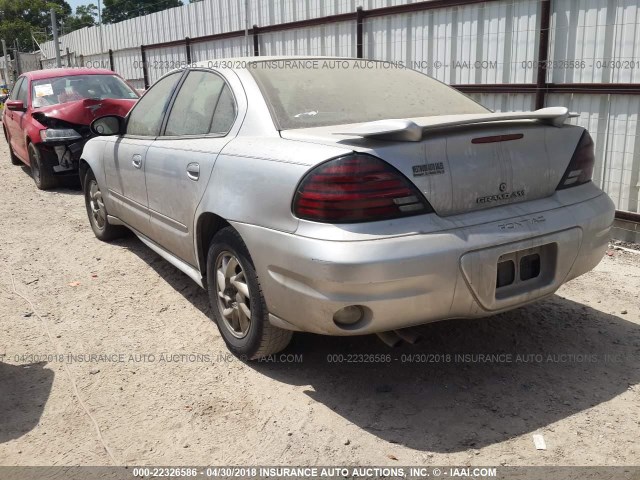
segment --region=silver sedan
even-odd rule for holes
[[[614,203],[591,180],[595,159],[592,139],[585,129],[564,122],[571,116],[562,106],[521,113],[493,113],[455,90],[423,74],[385,62],[330,58],[261,58],[203,62],[165,75],[146,92],[126,118],[111,116],[96,119],[91,126],[96,137],[87,143],[82,154],[81,174],[90,224],[98,239],[109,240],[131,229],[142,241],[208,291],[215,320],[231,352],[254,359],[278,352],[288,344],[294,330],[331,335],[379,334],[390,342],[406,336],[406,327],[452,318],[477,318],[512,309],[553,294],[564,283],[596,266],[604,254],[614,214]]]

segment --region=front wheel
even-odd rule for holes
[[[107,210],[105,206],[100,188],[92,171],[88,170],[85,177],[84,186],[84,192],[86,208],[91,227],[95,235],[99,240],[108,241],[121,237],[126,233],[125,227],[117,225],[110,224],[108,218]]]
[[[42,153],[38,147],[32,143],[29,143],[28,150],[30,165],[33,179],[38,189],[43,190],[48,190],[57,186],[57,179],[54,175],[52,167],[44,158]]]
[[[214,317],[221,334],[228,347],[235,355],[253,360],[279,352],[288,345],[292,337],[292,332],[270,325],[268,318],[268,312],[262,291],[248,251],[242,239],[236,230],[231,227],[225,227],[214,236],[208,252],[207,261],[208,294]]]

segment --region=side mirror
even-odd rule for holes
[[[126,125],[125,118],[117,115],[109,115],[107,116],[100,117],[92,121],[90,127],[90,131],[94,134],[100,136],[120,135],[125,133],[125,127]]]
[[[24,105],[24,102],[20,100],[10,100],[6,101],[6,107],[8,110],[15,111],[25,111],[26,109]]]

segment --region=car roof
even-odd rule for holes
[[[82,68],[55,68],[53,69],[37,70],[24,73],[23,76],[32,80],[37,80],[41,79],[54,78],[66,76],[87,75],[118,75],[114,72],[106,69]]]

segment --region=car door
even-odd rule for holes
[[[16,100],[22,101],[24,106],[24,111],[13,111],[16,133],[14,140],[14,151],[22,158],[28,159],[29,157],[27,149],[26,132],[25,130],[30,117],[29,104],[29,92],[30,80],[26,77],[25,77],[18,91]]]
[[[175,72],[164,77],[154,84],[136,104],[131,111],[127,120],[126,133],[122,136],[116,137],[106,144],[104,154],[105,175],[110,198],[115,209],[114,213],[129,226],[146,236],[150,236],[149,212],[145,176],[145,166],[148,149],[159,133],[166,111],[178,82],[183,72]]]
[[[6,108],[6,103],[5,103],[3,119],[5,128],[12,146],[13,146],[13,137],[15,130],[15,123],[13,117],[14,112]],[[23,80],[23,77],[19,77],[6,100],[7,101],[16,100],[17,94],[21,84]]]
[[[5,116],[7,124],[7,131],[10,137],[11,146],[15,154],[24,160],[28,159],[26,152],[24,138],[24,134],[21,128],[21,124],[23,120],[25,112],[17,111],[7,110]],[[20,77],[13,88],[8,100],[23,100],[25,109],[27,108],[27,86],[28,82],[25,77]]]
[[[193,69],[189,71],[174,99],[162,133],[148,149],[145,173],[153,238],[164,248],[192,266],[197,265],[193,242],[194,215],[209,180],[218,154],[234,135],[231,131],[237,116],[237,103],[230,85],[221,75],[208,70]]]

